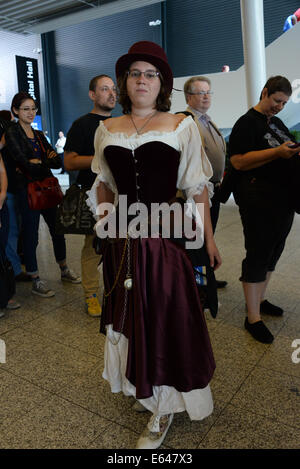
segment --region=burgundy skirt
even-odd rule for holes
[[[213,375],[215,364],[206,323],[202,309],[191,263],[184,249],[170,240],[161,238],[146,238],[144,239],[130,239],[129,245],[130,253],[130,271],[133,281],[133,288],[125,293],[124,282],[128,269],[128,246],[124,249],[126,240],[122,239],[109,243],[103,257],[103,269],[105,290],[107,294],[115,286],[110,295],[104,299],[101,321],[101,332],[105,333],[107,325],[112,324],[114,330],[122,333],[128,340],[128,352],[126,377],[136,388],[136,398],[141,399],[152,397],[152,387],[164,385],[174,387],[179,393],[205,388],[209,383]]]

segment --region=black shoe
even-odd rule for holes
[[[224,281],[216,280],[216,283],[217,289],[221,289],[226,287],[228,282],[226,281]]]
[[[278,317],[283,315],[283,309],[279,307],[272,304],[266,300],[264,300],[260,305],[260,311],[261,313],[273,316],[277,316]]]
[[[22,271],[23,272],[21,272],[17,275],[15,276],[15,280],[18,282],[27,282],[32,281],[32,280],[31,276]]]
[[[274,339],[274,337],[269,330],[261,320],[251,324],[248,322],[248,318],[246,317],[244,326],[247,331],[251,334],[253,338],[260,342],[268,344],[272,343]]]

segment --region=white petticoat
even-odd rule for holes
[[[145,399],[139,399],[139,401],[146,409],[155,414],[166,414],[187,411],[191,420],[201,420],[209,416],[213,410],[213,400],[209,384],[204,389],[196,389],[189,392],[179,392],[173,387],[163,385],[161,386],[153,386],[153,395]],[[104,353],[104,365],[103,378],[109,382],[111,389],[113,393],[123,392],[126,396],[136,396],[136,388],[128,380],[125,375],[127,362],[128,346],[128,339],[123,335],[112,330],[112,325],[108,325]]]

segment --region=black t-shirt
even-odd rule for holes
[[[94,156],[94,138],[97,127],[98,128],[100,120],[106,120],[110,116],[104,116],[92,113],[89,113],[75,120],[67,134],[66,143],[64,147],[64,151],[75,152],[79,155]],[[96,175],[89,169],[79,170],[79,174],[77,178],[77,182],[87,189],[90,189],[95,179]]]
[[[248,112],[238,119],[233,128],[229,140],[229,155],[230,157],[236,154],[244,154],[251,151],[258,151],[276,147],[287,141],[295,141],[294,137],[290,134],[288,129],[279,118],[273,116],[269,122],[266,116],[252,108]],[[248,171],[240,171],[246,176],[255,177],[259,179],[266,179],[278,183],[283,182],[287,178],[290,167],[289,160],[282,158],[278,158],[259,167]]]

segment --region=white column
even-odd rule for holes
[[[264,25],[263,0],[240,0],[242,26],[245,72],[247,95],[247,100],[249,108],[257,104],[261,92],[266,81],[266,71],[265,48]]]

